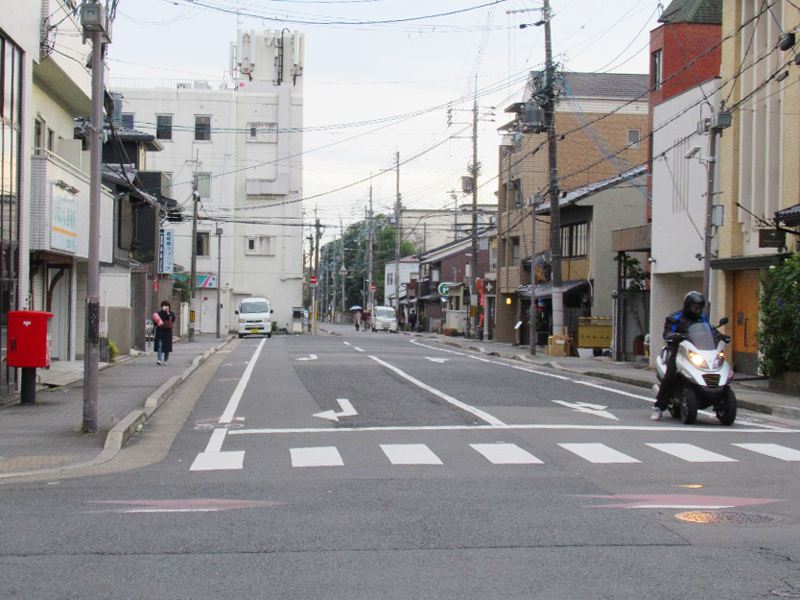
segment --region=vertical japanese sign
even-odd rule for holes
[[[158,273],[172,274],[174,270],[174,230],[161,228],[159,233]]]
[[[65,188],[53,183],[51,187],[51,209],[50,214],[51,222],[50,248],[72,253],[77,252],[77,199],[76,194]]]

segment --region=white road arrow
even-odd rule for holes
[[[309,357],[303,357],[296,359],[299,361],[304,361],[317,360],[318,357],[316,355],[312,354],[310,354]]]
[[[450,360],[449,359],[436,357],[424,357],[428,360],[432,362],[441,364],[446,362]]]
[[[594,404],[583,402],[576,402],[572,403],[558,400],[554,400],[552,402],[565,406],[574,410],[575,411],[593,415],[613,420],[618,420],[618,418],[609,412],[605,410],[607,407],[603,405]]]
[[[356,416],[358,414],[348,399],[337,399],[341,409],[338,413],[333,410],[326,411],[314,414],[313,416],[333,421],[338,422],[340,417]]]

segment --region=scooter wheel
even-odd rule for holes
[[[671,416],[676,419],[681,419],[681,406],[679,402],[674,400],[669,403],[668,410]]]
[[[690,386],[683,389],[683,398],[680,407],[680,418],[684,424],[691,424],[695,423],[697,417],[698,405],[697,397],[695,391]]]
[[[737,404],[734,392],[728,387],[724,392],[719,402],[715,407],[716,416],[722,425],[729,426],[733,424],[735,420],[737,412]]]

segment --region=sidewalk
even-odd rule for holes
[[[137,429],[158,407],[208,356],[228,343],[230,338],[219,339],[209,334],[198,334],[192,343],[176,340],[167,366],[157,366],[155,352],[124,358],[120,362],[101,366],[98,379],[98,434],[84,434],[80,432],[83,418],[83,383],[82,362],[55,364],[50,370],[39,370],[38,381],[59,387],[38,387],[35,404],[21,405],[17,396],[0,400],[0,450],[0,479],[43,470],[72,468],[103,462],[110,459]]]
[[[413,336],[448,346],[465,349],[481,353],[548,367],[580,375],[596,377],[645,388],[650,390],[657,381],[655,373],[649,366],[627,362],[616,362],[606,357],[590,358],[562,357],[547,356],[545,347],[537,347],[537,355],[531,355],[529,346],[514,346],[510,344],[476,340],[459,337],[450,337],[433,333],[420,333],[412,334],[406,331],[404,335]],[[768,391],[766,380],[738,381],[736,376],[731,386],[736,395],[738,406],[744,409],[789,419],[800,420],[800,397],[781,394]],[[325,324],[317,325],[325,331],[336,334],[340,330],[351,334],[352,326]]]

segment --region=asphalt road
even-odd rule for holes
[[[11,482],[0,486],[0,598],[51,599],[316,598],[557,599],[726,598],[735,599],[800,597],[799,501],[800,430],[781,420],[744,414],[733,427],[721,427],[710,414],[691,427],[670,419],[649,422],[650,402],[643,390],[442,347],[423,338],[341,329],[343,334],[241,340],[210,358],[112,462],[77,476]]]

